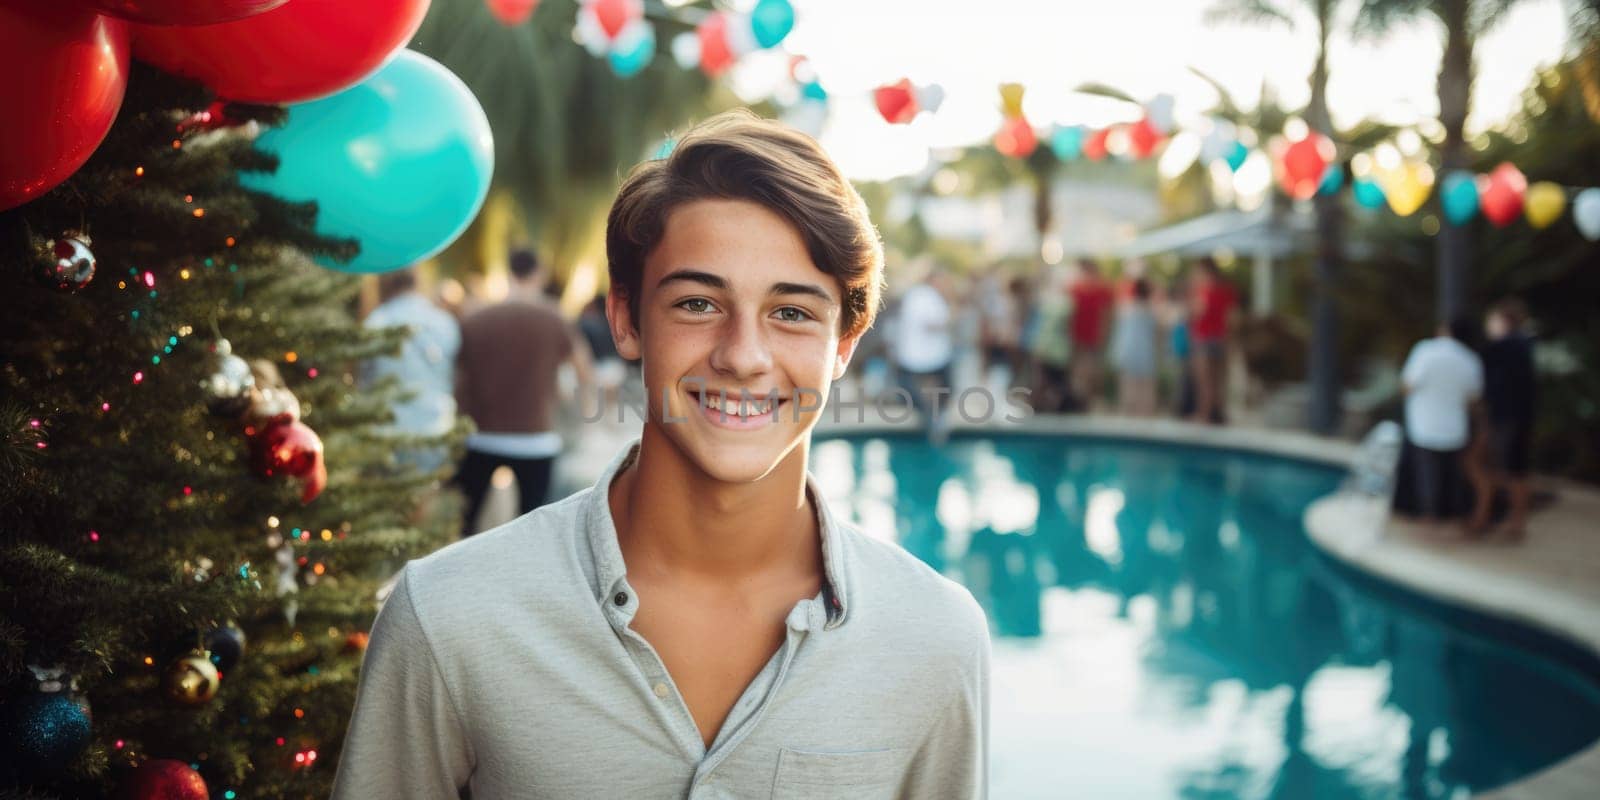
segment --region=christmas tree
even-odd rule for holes
[[[217,798],[326,797],[354,693],[364,639],[384,582],[402,563],[455,537],[454,512],[420,515],[417,503],[442,476],[419,474],[394,457],[408,447],[447,446],[461,437],[403,439],[385,429],[398,386],[356,387],[361,361],[398,350],[403,330],[363,331],[352,315],[359,279],[312,264],[311,255],[349,257],[354,244],[313,234],[315,209],[240,188],[239,172],[274,169],[274,158],[252,146],[252,130],[281,120],[282,108],[215,103],[205,89],[135,65],[117,121],[89,163],[51,193],[0,215],[0,261],[9,280],[0,309],[0,721],[1,797],[204,796],[193,769]]]

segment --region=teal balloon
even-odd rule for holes
[[[802,88],[802,95],[804,99],[820,101],[826,101],[828,98],[828,94],[822,85],[815,81],[805,84]]]
[[[361,252],[346,264],[319,256],[319,264],[345,272],[376,273],[399,269],[439,253],[463,232],[484,203],[493,170],[493,139],[485,113],[467,86],[445,67],[425,56],[403,48],[375,74],[350,88],[324,99],[289,106],[284,125],[267,130],[256,140],[257,147],[280,157],[276,173],[241,173],[240,182],[246,187],[294,201],[314,201],[318,207],[316,231],[327,236],[356,239]]]
[[[757,44],[764,49],[774,47],[783,41],[792,30],[795,23],[795,12],[789,0],[761,0],[751,12],[750,23]]]
[[[1073,161],[1081,156],[1085,131],[1082,126],[1059,127],[1054,133],[1051,140],[1051,148],[1055,155],[1062,161]]]
[[[1382,190],[1375,181],[1369,178],[1356,178],[1352,184],[1352,192],[1357,203],[1365,208],[1372,209],[1383,207],[1386,203],[1386,199]]]
[[[634,29],[639,32],[633,35],[625,34],[619,37],[608,57],[611,68],[618,77],[627,78],[637,74],[650,64],[656,53],[656,41],[653,24],[641,23]]]
[[[1461,225],[1471,220],[1479,212],[1479,197],[1475,177],[1471,172],[1463,170],[1454,170],[1445,177],[1441,185],[1440,196],[1445,216],[1452,224]]]
[[[1242,142],[1234,141],[1229,144],[1223,156],[1231,171],[1236,172],[1244,164],[1248,157],[1249,153],[1248,149]]]
[[[668,137],[662,141],[656,150],[653,156],[654,161],[669,158],[674,151],[677,143],[675,138]]]
[[[1342,163],[1336,162],[1329,164],[1319,184],[1317,191],[1317,195],[1334,195],[1342,188],[1344,181],[1344,168]]]

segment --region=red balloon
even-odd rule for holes
[[[203,778],[185,763],[171,759],[158,759],[145,762],[133,771],[118,793],[120,800],[208,800],[209,792]]]
[[[1499,165],[1488,177],[1485,185],[1480,188],[1479,206],[1484,216],[1497,227],[1505,227],[1518,219],[1523,213],[1524,199],[1528,184],[1526,178],[1517,167],[1508,161]]]
[[[1305,137],[1290,144],[1284,151],[1281,164],[1280,183],[1287,194],[1298,199],[1312,198],[1320,186],[1328,165],[1336,156],[1335,147],[1330,139],[1312,130]]]
[[[1092,132],[1084,141],[1082,147],[1082,156],[1091,161],[1098,161],[1104,159],[1108,153],[1107,146],[1107,140],[1111,131],[1109,127]]]
[[[489,11],[503,24],[509,26],[519,25],[529,19],[539,5],[539,0],[485,0]]]
[[[1015,158],[1026,158],[1037,148],[1038,140],[1033,128],[1026,118],[1018,116],[1006,119],[994,140],[996,149],[1004,155]]]
[[[129,68],[127,24],[69,4],[0,2],[0,74],[13,76],[0,94],[0,120],[4,120],[4,133],[0,135],[0,211],[18,206],[48,191],[74,173],[98,147],[114,121],[124,95]]]
[[[725,14],[718,12],[710,15],[701,23],[697,30],[700,46],[700,67],[707,76],[715,77],[729,67],[733,61],[733,56],[727,42],[727,28],[728,20]]]
[[[597,20],[608,39],[615,39],[627,24],[635,18],[642,15],[642,4],[637,0],[594,0],[593,5]]]
[[[88,4],[97,8],[103,13],[130,21],[161,25],[202,25],[231,21],[259,14],[285,4],[289,0],[89,0]]]
[[[352,86],[377,71],[417,30],[427,10],[430,0],[296,0],[276,9],[244,19],[215,25],[184,27],[134,26],[134,56],[172,73],[199,80],[227,100],[256,103],[294,103],[323,97]]]
[[[903,78],[899,82],[878,87],[874,91],[874,100],[877,108],[886,121],[892,124],[906,124],[912,121],[919,110],[914,87],[909,79]]]
[[[1165,138],[1149,118],[1145,117],[1128,127],[1127,131],[1130,154],[1137,158],[1145,158],[1150,156]]]

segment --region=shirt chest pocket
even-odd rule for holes
[[[780,800],[892,800],[902,779],[905,763],[905,751],[896,749],[855,752],[809,752],[784,748],[780,752],[779,761],[772,799]]]

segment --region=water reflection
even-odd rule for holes
[[[818,441],[812,468],[834,507],[872,535],[895,541],[928,564],[967,585],[988,613],[996,637],[992,789],[995,797],[1236,798],[1455,798],[1527,775],[1600,737],[1600,690],[1567,670],[1367,594],[1325,563],[1306,543],[1299,521],[1306,504],[1336,487],[1340,476],[1328,469],[1265,458],[1157,446],[1017,438],[959,440],[937,449],[911,438]]]

